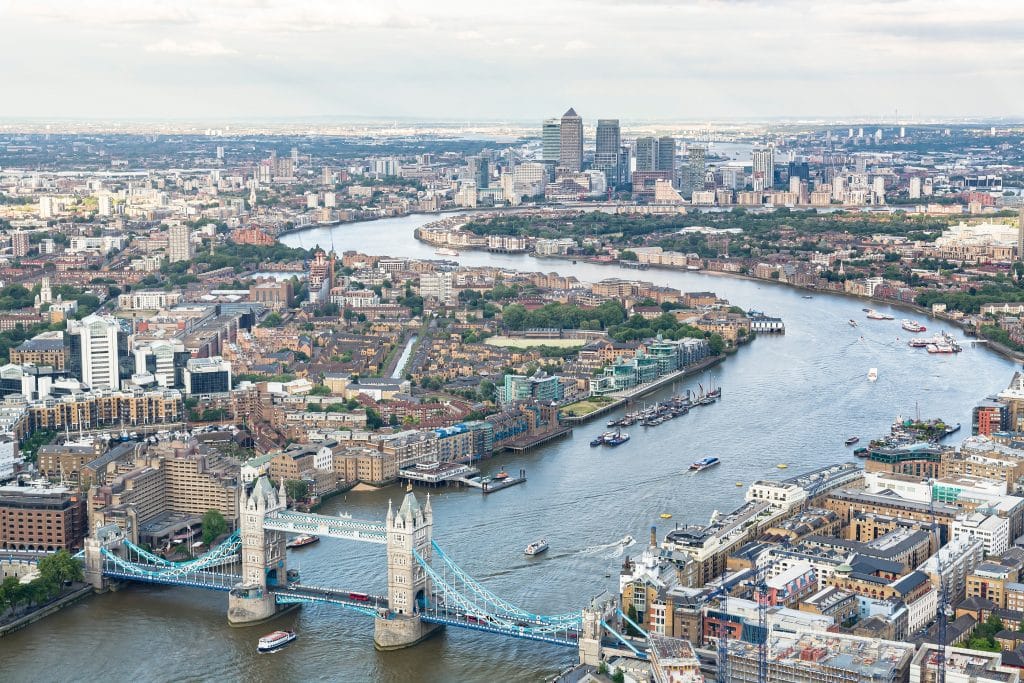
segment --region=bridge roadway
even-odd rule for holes
[[[128,572],[122,568],[106,566],[103,570],[103,575],[115,579],[165,585],[183,586],[228,592],[240,580],[240,576],[218,572],[197,571],[190,572],[186,575],[162,575],[156,571],[146,576]],[[159,570],[161,567],[154,565],[153,570]]]
[[[388,601],[386,597],[367,594],[362,592],[316,586],[310,586],[299,583],[291,583],[286,586],[270,588],[270,592],[277,597],[279,602],[285,603],[308,602],[327,603],[356,608],[368,613],[375,613],[379,610],[388,610]]]

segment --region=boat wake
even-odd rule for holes
[[[615,542],[587,547],[580,551],[581,554],[592,555],[599,555],[611,559],[621,557],[625,550],[629,547],[636,544],[636,540],[631,535],[627,535]]]

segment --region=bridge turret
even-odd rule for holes
[[[280,494],[274,488],[265,474],[257,479],[249,493],[243,485],[239,495],[242,572],[241,581],[230,591],[228,618],[230,624],[247,624],[266,620],[276,613],[276,598],[268,591],[287,582],[285,536],[282,532],[264,530],[264,520],[268,515],[284,509],[286,498],[283,494],[283,482]]]
[[[375,631],[375,647],[384,650],[398,649],[412,645],[431,635],[438,627],[421,622],[418,612],[432,600],[430,580],[417,559],[416,554],[428,563],[432,557],[432,532],[433,516],[429,498],[422,508],[410,486],[396,514],[390,503],[385,523],[387,542],[388,595],[390,612],[386,618],[381,617],[376,620]]]

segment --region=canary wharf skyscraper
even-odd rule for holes
[[[583,150],[583,128],[582,119],[572,107],[561,117],[560,128],[560,149],[559,166],[573,172],[579,172],[582,168]]]
[[[619,170],[619,158],[621,151],[621,142],[620,125],[618,119],[599,119],[597,124],[594,169],[604,172],[609,185],[615,185],[622,182]]]
[[[560,121],[556,118],[544,120],[542,127],[542,161],[549,162],[553,165],[558,163],[560,156],[561,137],[560,128]]]

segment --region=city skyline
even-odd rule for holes
[[[750,1],[634,2],[579,1],[553,7],[521,6],[521,16],[461,1],[411,7],[389,2],[369,7],[347,3],[228,0],[167,6],[99,0],[81,3],[0,3],[0,34],[11,51],[26,57],[8,73],[5,118],[155,119],[406,118],[457,120],[530,120],[553,116],[571,104],[589,124],[599,117],[666,120],[761,119],[796,117],[903,119],[1024,116],[1024,93],[1006,86],[1024,64],[1024,50],[1014,42],[1024,26],[1024,9],[990,1],[978,3],[970,16],[957,11],[953,2],[872,2],[852,7],[831,2],[800,8],[800,32],[793,31],[795,3]]]

